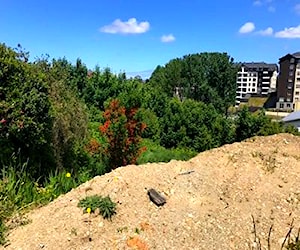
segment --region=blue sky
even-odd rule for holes
[[[116,73],[123,72],[136,73],[145,76],[158,65],[164,65],[171,59],[192,53],[209,52],[226,52],[237,61],[261,61],[277,63],[279,58],[285,54],[300,51],[300,0],[222,0],[216,1],[194,0],[96,0],[75,1],[63,0],[0,0],[0,41],[11,47],[16,47],[19,42],[25,49],[29,51],[32,59],[45,54],[49,54],[51,58],[65,57],[73,63],[79,57],[91,70],[98,64],[100,68],[109,67]]]

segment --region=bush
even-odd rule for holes
[[[142,133],[147,125],[141,122],[141,118],[138,117],[136,108],[127,109],[119,104],[119,101],[116,99],[111,101],[109,105],[106,109],[103,115],[105,120],[104,124],[99,127],[102,134],[105,137],[106,141],[104,152],[104,154],[107,158],[109,170],[114,169],[120,166],[124,166],[130,164],[135,164],[139,155],[140,155],[142,149],[140,145],[141,137]]]

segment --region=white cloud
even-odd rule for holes
[[[269,6],[268,9],[269,12],[275,12],[276,10],[277,9],[273,6]]]
[[[253,2],[253,5],[256,6],[261,6],[262,4],[263,3],[259,0],[257,0]]]
[[[124,34],[137,34],[144,33],[148,31],[150,27],[150,23],[146,21],[138,23],[136,19],[137,18],[131,18],[127,21],[124,21],[124,22],[119,19],[117,19],[111,24],[101,27],[100,30],[101,32],[115,34],[119,33]]]
[[[243,34],[248,33],[250,33],[255,30],[255,26],[253,22],[248,22],[246,23],[242,26],[241,27],[239,30],[239,33]]]
[[[280,38],[300,38],[300,25],[296,27],[292,27],[286,28],[284,30],[276,32],[275,35],[275,37]]]
[[[296,4],[294,7],[294,11],[299,15],[300,15],[300,4]]]
[[[263,36],[269,36],[273,35],[273,28],[271,27],[266,28],[268,29],[258,31],[257,33]]]
[[[175,41],[176,38],[172,35],[174,34],[170,34],[168,35],[163,35],[161,38],[161,42],[167,43]]]

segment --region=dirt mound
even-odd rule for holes
[[[12,230],[9,236],[10,244],[4,249],[144,249],[250,249],[255,245],[252,215],[255,220],[256,234],[263,246],[267,246],[268,230],[273,225],[271,236],[271,249],[280,249],[280,245],[294,219],[295,233],[300,226],[300,138],[286,134],[265,137],[255,137],[244,142],[225,146],[202,153],[188,162],[174,161],[164,164],[151,164],[123,167],[105,175],[97,177],[55,200],[48,205],[31,211],[28,216],[32,223]],[[77,206],[80,199],[92,194],[109,195],[117,204],[117,213],[110,222],[99,216],[85,214]],[[148,199],[147,192],[149,188],[154,188],[166,197],[167,203],[159,208]]]

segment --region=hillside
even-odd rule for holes
[[[175,161],[168,163],[149,164],[138,166],[130,166],[119,168],[110,173],[95,178],[57,199],[48,205],[34,210],[28,214],[29,224],[15,228],[10,233],[8,238],[10,243],[5,249],[160,249],[250,249],[255,245],[252,216],[255,218],[256,233],[263,246],[267,246],[268,230],[273,225],[271,236],[271,249],[280,249],[280,245],[293,222],[295,234],[300,226],[300,138],[286,134],[265,137],[255,137],[243,142],[230,145],[204,152],[187,162]],[[99,216],[83,214],[82,209],[77,207],[78,201],[86,196],[95,194],[108,195],[117,203],[117,213],[110,222]],[[148,199],[147,192],[148,188],[154,188],[166,196],[167,202],[163,207],[157,207]]]

